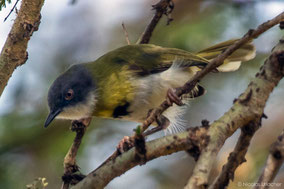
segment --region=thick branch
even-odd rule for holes
[[[271,145],[270,149],[270,153],[267,160],[265,167],[258,181],[259,185],[257,185],[253,188],[257,189],[260,189],[269,188],[269,186],[268,184],[272,182],[274,179],[278,171],[283,163],[284,159],[284,130],[283,130],[281,135],[278,138],[276,142]]]
[[[255,133],[259,128],[260,127],[260,123],[261,122],[257,121],[256,122],[252,122],[245,126],[241,128],[241,134],[233,152],[231,152],[228,158],[228,162],[223,166],[222,171],[211,186],[208,188],[213,189],[226,188],[226,186],[228,186],[230,180],[233,180],[235,171],[239,165],[240,165],[244,162],[246,162],[245,156],[247,152],[251,140]]]
[[[124,153],[120,156],[115,159],[116,160],[106,162],[103,166],[87,175],[88,176],[71,189],[99,189],[103,188],[114,178],[121,175],[127,171],[135,166],[144,164],[149,161],[162,156],[169,155],[176,152],[181,151],[187,150],[193,148],[205,146],[208,140],[207,135],[207,127],[201,127],[199,128],[190,128],[189,131],[173,135],[160,138],[146,143],[146,147],[147,151],[143,159],[137,155],[134,148]]]
[[[14,70],[19,66],[25,63],[28,57],[28,53],[26,51],[28,42],[34,31],[37,31],[39,26],[41,17],[40,13],[44,0],[23,0],[18,14],[13,25],[11,30],[7,38],[3,48],[0,55],[0,97],[6,85]]]
[[[209,144],[202,152],[196,165],[194,169],[193,174],[188,183],[186,187],[191,189],[198,188],[203,188],[208,185],[208,180],[210,172],[215,162],[217,154],[227,138],[231,136],[238,128],[242,127],[258,120],[262,117],[264,108],[267,100],[270,94],[275,87],[283,76],[284,56],[284,44],[282,39],[279,44],[275,47],[270,57],[266,60],[264,64],[256,75],[255,79],[251,82],[246,90],[235,102],[232,108],[219,119],[212,124],[209,129],[210,140]]]

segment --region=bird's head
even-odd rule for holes
[[[71,67],[64,73],[57,78],[53,83],[49,90],[48,95],[48,104],[50,112],[47,118],[44,126],[47,127],[52,121],[55,117],[57,118],[73,120],[77,120],[85,118],[92,116],[96,100],[95,95],[95,83],[93,79],[91,74],[83,64],[79,64]]]

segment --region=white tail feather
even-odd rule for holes
[[[186,128],[188,123],[184,118],[185,112],[186,114],[186,110],[189,106],[189,104],[190,103],[186,102],[186,105],[182,106],[178,106],[174,104],[173,107],[170,108],[165,111],[163,115],[167,117],[169,119],[170,123],[170,124],[166,130],[165,131],[165,135],[177,133],[184,131]]]
[[[241,61],[233,61],[235,62],[230,62],[223,64],[217,68],[218,71],[223,72],[229,72],[238,70],[241,65]]]

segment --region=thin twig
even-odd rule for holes
[[[72,179],[72,174],[77,173],[75,172],[79,171],[79,168],[76,163],[76,156],[87,127],[89,123],[88,124],[84,124],[84,123],[77,121],[73,121],[72,124],[71,129],[76,132],[76,135],[73,142],[64,159],[64,164],[63,162],[64,168],[64,174],[62,177],[63,183],[61,189],[67,189],[69,188],[69,184],[73,182]]]
[[[269,183],[273,182],[274,179],[282,164],[283,164],[284,158],[284,130],[283,130],[281,135],[278,138],[276,142],[271,145],[270,149],[270,153],[267,160],[265,167],[257,183],[259,184],[255,185],[254,189],[260,189],[269,188]]]
[[[122,26],[124,33],[127,44],[130,45],[131,43],[130,42],[128,33],[124,23],[122,23]]]
[[[260,126],[259,121],[255,122],[251,122],[247,125],[241,128],[241,134],[235,147],[233,152],[231,152],[228,158],[228,162],[224,165],[221,172],[214,182],[209,188],[209,189],[213,189],[226,188],[228,185],[230,180],[233,180],[235,171],[239,165],[246,161],[245,156],[247,152],[251,140],[254,135],[254,133],[258,130]]]
[[[4,22],[6,21],[11,14],[15,8],[17,4],[19,1],[20,0],[17,0],[12,8],[7,16],[5,17]]]
[[[145,44],[149,43],[151,37],[153,32],[157,25],[160,20],[164,14],[168,16],[168,19],[167,24],[169,24],[172,20],[171,16],[170,18],[170,13],[171,13],[174,7],[172,0],[161,0],[160,2],[152,6],[155,11],[156,11],[151,21],[144,31],[141,36],[137,42],[137,44]]]

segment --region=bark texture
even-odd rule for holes
[[[22,65],[26,62],[28,58],[27,47],[30,38],[34,32],[38,30],[40,22],[41,16],[40,12],[44,2],[44,0],[23,0],[20,9],[10,32],[2,49],[0,56],[0,96],[1,96],[6,85],[13,72],[18,66]]]

